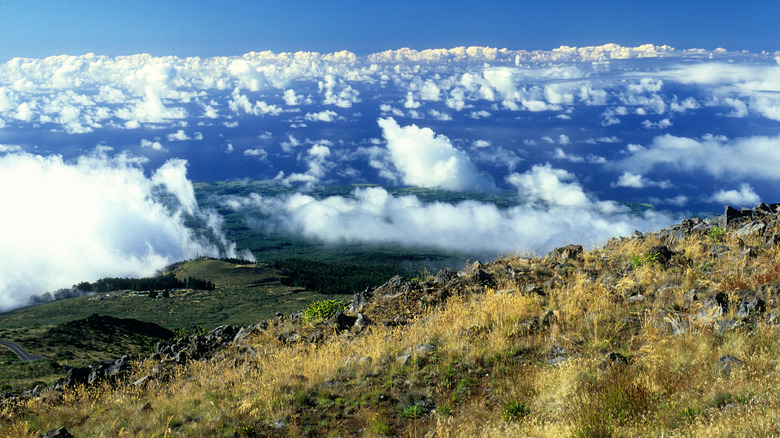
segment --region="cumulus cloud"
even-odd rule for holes
[[[650,170],[659,167],[676,170],[681,172],[704,171],[716,177],[728,176],[732,178],[757,177],[775,181],[780,179],[780,175],[777,171],[780,166],[780,137],[753,136],[731,140],[720,137],[707,136],[697,139],[666,134],[654,138],[651,144],[647,146],[629,145],[630,156],[618,162],[615,166],[634,173],[645,173]]]
[[[294,173],[285,177],[284,172],[280,172],[276,179],[287,185],[292,184],[303,184],[308,187],[312,187],[315,184],[320,182],[333,167],[333,163],[328,160],[331,154],[330,148],[323,141],[312,145],[300,159],[307,164],[307,171],[304,173]]]
[[[544,165],[536,165],[530,170],[522,174],[512,173],[507,177],[507,181],[518,189],[522,198],[532,202],[541,202],[548,205],[576,207],[585,207],[592,204],[581,187],[575,180],[575,176],[571,173],[561,169],[554,169],[549,163]]]
[[[164,151],[166,150],[159,141],[155,140],[154,141],[146,139],[141,139],[141,143],[140,143],[142,148],[149,148],[158,151]]]
[[[255,224],[263,229],[291,232],[331,243],[357,242],[370,243],[387,243],[440,248],[491,257],[499,253],[544,251],[573,241],[589,244],[599,244],[616,235],[626,235],[636,230],[650,230],[671,223],[672,218],[650,211],[644,216],[632,215],[624,211],[607,212],[591,208],[581,208],[575,205],[557,205],[546,208],[529,205],[523,205],[502,209],[492,204],[469,201],[454,204],[439,202],[425,203],[414,196],[394,196],[381,188],[356,189],[350,197],[335,196],[321,199],[302,194],[277,197],[265,197],[255,194],[245,198],[225,198],[225,205],[235,209],[259,212],[266,218]]]
[[[476,191],[495,190],[495,185],[490,179],[481,174],[465,152],[455,148],[446,136],[435,134],[430,128],[421,128],[415,125],[401,127],[392,117],[377,120],[386,141],[390,160],[400,175],[403,183],[422,187],[441,188],[458,191]]]
[[[734,206],[747,206],[754,205],[760,202],[760,198],[749,184],[745,183],[746,184],[741,184],[739,190],[720,190],[716,192],[709,198],[710,202]]]
[[[235,246],[226,240],[220,230],[220,219],[212,212],[201,211],[196,204],[192,187],[186,177],[186,163],[182,160],[170,160],[147,177],[137,160],[124,155],[109,157],[101,150],[92,155],[82,157],[74,162],[67,162],[58,156],[41,156],[22,153],[8,154],[0,157],[0,202],[9,213],[0,217],[0,239],[3,243],[3,251],[0,255],[0,309],[5,310],[23,305],[31,295],[69,286],[80,281],[93,281],[105,276],[143,276],[152,274],[169,263],[201,255],[236,254]],[[211,232],[208,236],[201,235],[184,225],[187,218],[200,221]],[[160,194],[166,195],[174,204],[164,202]]]
[[[185,133],[184,130],[178,130],[177,132],[169,134],[166,137],[168,141],[182,141],[191,140],[192,138]]]
[[[319,112],[313,113],[308,113],[304,116],[305,120],[309,121],[330,122],[339,119],[338,115],[335,111],[329,110],[324,110]]]
[[[617,182],[610,184],[614,187],[639,188],[656,187],[663,189],[667,189],[672,187],[671,181],[667,180],[661,181],[652,181],[640,174],[634,174],[630,172],[625,172],[618,178]]]

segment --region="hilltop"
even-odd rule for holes
[[[693,218],[658,232],[614,239],[599,249],[587,250],[575,244],[556,249],[544,257],[517,255],[410,279],[398,276],[379,287],[355,294],[349,301],[324,300],[310,304],[304,310],[236,326],[226,325],[157,344],[153,352],[136,361],[122,360],[74,370],[52,386],[5,399],[0,410],[0,426],[14,436],[34,436],[63,426],[75,436],[502,436],[764,436],[780,434],[780,398],[777,294],[780,289],[780,205],[762,204],[751,210],[726,209],[723,216],[704,220]]]

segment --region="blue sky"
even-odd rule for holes
[[[648,43],[670,45],[677,48],[725,48],[729,50],[772,51],[780,49],[780,33],[776,24],[780,11],[780,2],[686,1],[581,1],[577,0],[527,1],[472,1],[468,0],[371,2],[350,0],[326,1],[155,1],[142,0],[133,2],[95,1],[3,0],[0,4],[0,61],[16,57],[45,57],[50,55],[95,53],[115,56],[138,53],[185,56],[227,56],[262,50],[327,52],[346,50],[361,54],[405,47],[420,49],[478,45],[514,49],[550,49],[563,45],[581,46],[614,43],[630,46]]]

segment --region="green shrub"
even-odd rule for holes
[[[647,254],[635,256],[631,261],[634,268],[637,268],[643,265],[648,264],[652,264],[658,261],[659,253],[652,253],[654,254],[647,253]]]
[[[530,410],[524,401],[514,401],[506,404],[502,418],[505,421],[517,420],[522,418],[529,414]]]
[[[345,304],[339,300],[326,300],[312,303],[303,311],[303,321],[307,323],[320,320],[326,319],[341,311],[345,310]]]
[[[717,226],[712,228],[709,234],[709,240],[714,243],[721,242],[722,242],[725,235],[725,230]]]

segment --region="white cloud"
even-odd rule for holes
[[[492,204],[466,201],[455,204],[438,202],[424,203],[414,196],[394,197],[381,188],[356,189],[350,197],[333,196],[323,199],[301,194],[278,197],[263,197],[255,194],[245,198],[225,198],[225,205],[238,210],[248,209],[262,212],[267,219],[257,225],[265,228],[292,232],[331,243],[355,242],[400,244],[414,246],[424,246],[464,252],[473,255],[493,257],[498,253],[533,251],[543,253],[554,247],[575,241],[586,244],[599,244],[616,235],[627,235],[637,229],[646,231],[670,224],[673,219],[652,211],[643,216],[632,215],[623,211],[606,212],[588,205],[584,208],[557,205],[546,208],[527,205],[501,209]]]
[[[561,148],[555,148],[554,152],[552,155],[553,158],[568,161],[572,163],[584,163],[586,162],[592,164],[604,164],[608,161],[603,157],[592,154],[585,156],[574,154],[564,152]]]
[[[672,187],[672,183],[668,180],[660,181],[652,181],[640,174],[634,174],[629,171],[625,172],[619,177],[617,182],[611,184],[612,187],[640,188],[653,187],[657,187],[663,189],[668,189]]]
[[[186,111],[181,108],[169,108],[164,105],[160,96],[160,91],[152,87],[146,87],[144,99],[136,101],[134,105],[117,110],[116,114],[118,118],[126,120],[126,127],[131,128],[137,127],[142,123],[159,123],[167,121],[171,119],[182,119],[186,117]]]
[[[166,150],[161,144],[159,141],[154,141],[146,139],[141,139],[141,147],[146,148],[148,148],[159,151],[164,151]]]
[[[427,112],[435,119],[441,121],[449,121],[453,120],[452,116],[450,114],[438,111],[439,110],[432,109]]]
[[[672,126],[672,122],[667,118],[666,118],[656,122],[652,122],[649,120],[645,120],[640,124],[646,129],[664,129],[668,128]]]
[[[754,205],[760,202],[760,198],[749,184],[745,183],[746,184],[741,184],[739,190],[720,190],[714,193],[709,199],[710,202],[740,207]]]
[[[168,141],[182,141],[191,140],[191,137],[188,136],[184,131],[185,130],[177,130],[177,132],[169,134],[168,133],[166,137]]]
[[[311,187],[315,184],[320,182],[325,176],[335,165],[327,160],[331,154],[330,148],[322,141],[311,146],[303,157],[301,157],[308,167],[306,173],[294,173],[286,177],[284,176],[284,172],[280,172],[276,179],[280,180],[283,184],[292,184],[303,183],[306,187]]]
[[[390,159],[405,184],[423,187],[435,187],[459,191],[473,191],[494,190],[496,186],[486,177],[481,175],[466,153],[453,147],[447,136],[437,135],[429,128],[420,128],[415,125],[400,127],[394,119],[386,118],[377,120],[386,141]]]
[[[0,239],[3,243],[3,251],[0,257],[0,308],[5,310],[23,305],[29,296],[72,285],[80,281],[93,281],[105,276],[149,276],[167,264],[199,255],[220,255],[220,249],[183,224],[188,212],[206,222],[206,227],[218,232],[219,221],[210,213],[199,210],[192,194],[192,186],[186,178],[185,163],[181,160],[170,160],[148,178],[136,161],[123,155],[111,159],[99,153],[70,163],[57,156],[45,157],[20,153],[0,156],[0,203],[15,214],[0,217]],[[218,233],[214,237],[223,247],[224,254],[235,254],[235,248]],[[161,191],[173,195],[176,202],[172,210],[157,197]]]
[[[313,113],[308,113],[304,116],[305,120],[309,121],[330,122],[339,119],[338,115],[335,111],[329,110],[324,110],[319,112]]]
[[[762,178],[775,181],[780,179],[780,143],[780,137],[755,136],[730,140],[718,137],[706,136],[701,139],[678,137],[668,134],[655,137],[649,146],[628,145],[632,155],[615,164],[616,167],[635,173],[644,173],[657,167],[676,170],[681,172],[704,171],[716,177]]]
[[[543,165],[534,165],[532,169],[522,174],[512,173],[506,178],[509,183],[517,188],[522,198],[531,202],[541,202],[545,204],[554,206],[585,207],[591,205],[590,201],[580,185],[576,182],[573,174],[561,169],[555,169],[549,164]]]
[[[264,150],[260,148],[254,148],[252,149],[248,149],[244,150],[243,155],[246,156],[250,157],[254,157],[262,161],[264,161],[268,159],[268,153]],[[232,149],[232,144],[231,147]]]

